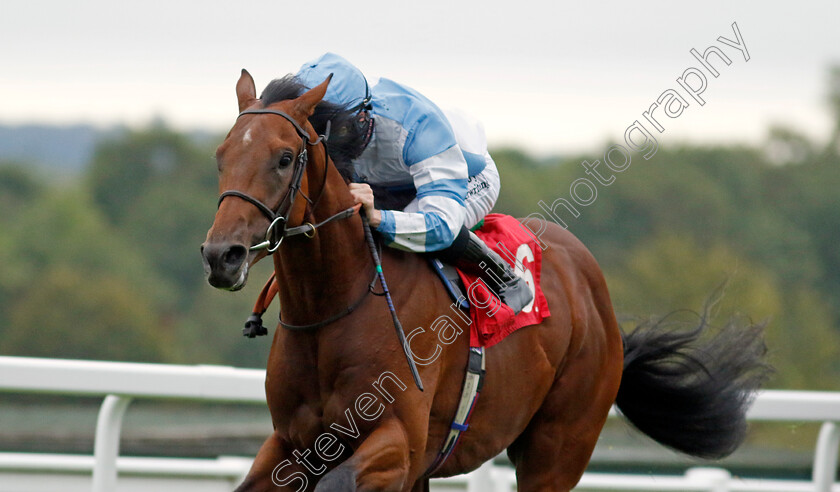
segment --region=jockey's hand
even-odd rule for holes
[[[361,203],[368,219],[370,225],[375,228],[381,223],[381,212],[374,207],[374,195],[372,190],[368,184],[364,183],[350,183],[349,186],[350,191],[354,198],[355,203]]]

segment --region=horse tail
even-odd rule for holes
[[[638,429],[663,445],[697,457],[715,459],[730,455],[743,441],[747,430],[746,413],[758,389],[773,370],[764,360],[766,349],[763,338],[764,324],[744,324],[733,318],[717,333],[710,333],[707,316],[702,314],[699,326],[687,329],[675,329],[665,326],[663,320],[645,323],[629,334],[623,334],[624,348],[624,371],[616,402],[621,413]]]

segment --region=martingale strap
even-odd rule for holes
[[[273,271],[257,299],[251,315],[248,318],[242,331],[244,336],[250,338],[267,335],[268,331],[263,324],[262,317],[279,292],[279,285]],[[368,294],[380,295],[373,290],[379,274],[375,273],[373,278],[368,287],[356,301],[342,311],[326,319],[306,325],[293,325],[282,321],[282,313],[279,323],[284,328],[297,331],[313,330],[331,323],[353,312],[367,298]]]
[[[467,371],[457,409],[449,432],[437,457],[424,474],[425,477],[429,477],[439,469],[454,450],[461,434],[468,429],[470,417],[482,389],[485,376],[485,352],[483,347],[470,347]]]
[[[279,285],[276,280],[275,274],[273,271],[257,299],[251,315],[247,320],[242,331],[244,336],[251,338],[267,335],[268,331],[264,326],[262,322],[262,316],[268,308],[274,298],[278,293],[279,289]]]

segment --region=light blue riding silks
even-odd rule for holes
[[[449,247],[464,223],[468,177],[478,175],[486,166],[486,146],[466,152],[462,149],[448,119],[436,105],[415,90],[383,77],[376,85],[369,87],[361,71],[345,59],[333,53],[327,53],[319,58],[303,65],[296,76],[307,87],[314,87],[333,74],[325,96],[326,101],[350,107],[359,105],[369,92],[371,109],[375,121],[374,132],[368,147],[354,163],[357,172],[364,181],[396,190],[415,189],[417,202],[413,212],[383,210],[381,222],[377,228],[389,246],[414,252],[435,251]]]

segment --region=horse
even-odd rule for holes
[[[394,307],[404,326],[424,328],[410,339],[410,354],[418,363],[423,392],[413,385],[403,349],[394,332],[386,300],[372,294],[377,269],[366,243],[363,221],[348,189],[347,166],[352,166],[352,114],[323,100],[330,79],[308,90],[289,77],[273,81],[258,99],[254,80],[244,69],[236,85],[239,116],[217,151],[220,203],[201,250],[209,284],[219,289],[238,290],[246,283],[250,266],[271,254],[282,311],[268,358],[265,389],[274,431],[264,442],[238,492],[281,490],[313,491],[428,491],[429,479],[467,473],[506,450],[515,470],[521,492],[569,491],[579,482],[613,403],[640,430],[665,445],[694,456],[717,458],[731,453],[744,438],[746,409],[764,377],[764,346],[760,327],[733,327],[709,336],[707,323],[690,330],[670,330],[653,323],[626,334],[619,327],[603,274],[592,254],[572,233],[553,223],[529,218],[521,223],[544,243],[541,285],[552,314],[540,324],[520,329],[486,351],[485,381],[467,431],[463,432],[454,453],[439,467],[429,470],[450,430],[468,363],[468,317],[460,315],[424,256],[386,247],[381,249],[381,269],[387,276]],[[448,329],[432,327],[445,314]],[[330,130],[327,142],[315,137]]]

